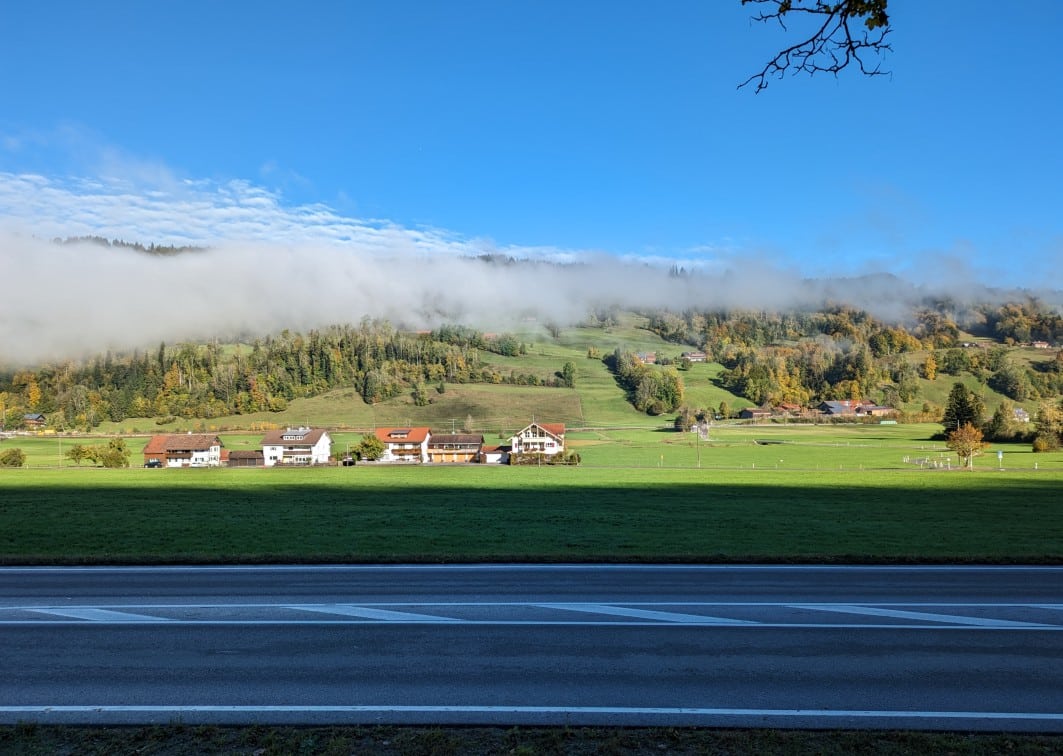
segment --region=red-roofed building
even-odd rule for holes
[[[385,451],[379,461],[384,462],[428,462],[428,443],[431,433],[429,427],[396,427],[394,428],[377,428],[373,434],[385,445]]]
[[[144,466],[177,467],[215,467],[221,465],[221,442],[218,436],[213,434],[167,434],[153,436],[143,450]]]
[[[564,449],[565,425],[561,423],[540,423],[534,422],[524,428],[511,438],[511,450],[513,454],[541,454],[549,456],[562,453]]]

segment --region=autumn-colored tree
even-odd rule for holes
[[[386,449],[384,443],[374,435],[365,435],[360,443],[357,447],[357,451],[360,458],[364,460],[374,461],[380,459],[383,455]]]
[[[36,410],[41,400],[42,393],[40,387],[35,378],[31,378],[28,383],[26,389],[26,401],[28,409]]]
[[[980,454],[989,445],[983,441],[983,433],[972,424],[967,423],[949,434],[946,446],[956,452],[964,466],[972,470],[974,457]]]
[[[922,366],[922,377],[931,381],[935,380],[938,366],[937,361],[933,352],[931,352],[927,357]]]

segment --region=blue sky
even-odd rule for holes
[[[157,243],[275,242],[293,247],[325,243],[359,252],[400,243],[433,255],[489,251],[572,260],[591,253],[743,271],[751,262],[814,277],[888,270],[918,282],[949,280],[1061,289],[1063,252],[1063,102],[1054,69],[1063,2],[1036,0],[1003,5],[995,0],[892,0],[893,51],[884,61],[890,77],[786,78],[759,94],[735,86],[759,68],[789,36],[749,20],[752,10],[735,0],[680,0],[657,4],[630,1],[278,2],[42,0],[7,4],[0,15],[4,41],[0,48],[0,228],[44,238],[91,233]]]

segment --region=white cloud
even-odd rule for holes
[[[842,299],[856,291],[856,303],[887,315],[932,291],[883,278],[855,283],[802,280],[799,273],[735,244],[694,249],[674,260],[664,255],[620,257],[603,253],[547,247],[506,246],[433,228],[406,228],[386,220],[348,218],[323,203],[288,207],[279,194],[245,181],[214,182],[175,178],[163,168],[147,163],[111,178],[56,178],[33,174],[0,173],[0,266],[9,285],[0,300],[0,362],[28,362],[198,338],[270,333],[285,328],[301,330],[370,317],[386,318],[401,326],[422,328],[453,321],[500,331],[528,316],[565,323],[582,319],[591,308],[616,305],[631,308],[767,308],[819,303],[824,297]],[[145,243],[210,246],[210,251],[161,259],[123,248],[51,244],[52,237],[98,236]],[[473,257],[486,254],[541,262],[518,265],[488,264]],[[691,277],[671,278],[666,269],[673,263],[698,272]],[[948,280],[961,281],[969,295],[970,281],[954,273]]]

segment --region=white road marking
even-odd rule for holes
[[[561,706],[396,705],[159,705],[33,705],[29,706],[0,706],[0,714],[32,715],[81,714],[144,714],[173,715],[197,713],[238,714],[355,714],[359,713],[430,714],[452,713],[485,714],[620,715],[650,715],[702,717],[765,718],[772,717],[799,718],[948,719],[979,720],[1023,720],[1063,722],[1063,712],[1011,712],[975,711],[803,709],[763,709],[741,708]]]
[[[542,603],[535,605],[543,608],[644,619],[657,620],[663,622],[677,623],[723,625],[758,625],[763,624],[758,622],[672,612],[667,612],[628,608],[601,604],[587,603],[567,604],[569,603],[555,604]]]
[[[789,604],[793,608],[821,611],[916,620],[994,628],[1037,628],[1054,627],[1051,625],[1009,620],[941,614],[849,605]]]
[[[346,616],[388,622],[462,623],[460,619],[408,612],[402,612],[378,609],[361,606],[333,604],[318,604],[314,605],[291,604],[282,606],[285,608],[326,614]]]
[[[56,608],[35,607],[26,609],[29,611],[56,616],[95,622],[122,623],[139,623],[148,622],[152,623],[171,622],[166,618],[97,608],[85,607]]]
[[[873,603],[866,604],[742,602],[539,602],[390,602],[342,603],[124,604],[104,606],[0,605],[0,626],[46,624],[66,619],[71,624],[154,624],[216,626],[409,623],[414,624],[504,626],[593,626],[638,627],[659,626],[716,628],[743,627],[772,628],[1021,631],[1063,631],[1063,621],[1025,621],[956,615],[952,611],[977,610],[984,613],[1012,609],[1054,612],[1063,608],[1060,604],[978,603]],[[711,612],[735,608],[773,610],[761,619],[744,619],[716,616]],[[842,614],[889,618],[893,622],[833,622],[827,617]],[[559,612],[562,616],[587,615],[586,619],[558,619],[526,615],[520,611],[529,609]],[[813,621],[795,612],[810,610],[824,617],[823,622]],[[11,617],[11,612],[32,614],[38,617]],[[671,608],[695,609],[699,614],[675,611]],[[468,610],[488,610],[487,617],[477,611],[469,614]],[[932,607],[949,613],[924,611]]]

